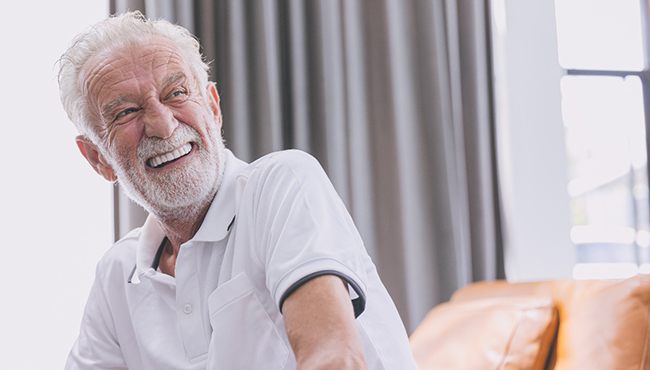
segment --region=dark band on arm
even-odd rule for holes
[[[317,277],[327,275],[332,275],[337,276],[345,281],[350,286],[351,286],[358,296],[358,297],[351,300],[355,318],[357,318],[365,309],[366,298],[364,293],[356,282],[346,275],[338,271],[332,270],[324,270],[320,271],[314,272],[303,277],[290,286],[281,297],[279,307],[280,312],[282,313],[282,308],[285,301],[290,295],[307,282]]]

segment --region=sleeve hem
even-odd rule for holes
[[[364,311],[366,299],[365,288],[361,279],[350,269],[336,260],[330,259],[319,259],[301,265],[285,275],[274,290],[274,299],[281,313],[284,301],[298,288],[314,278],[325,275],[334,275],[343,279],[352,289],[356,293],[357,297],[350,296],[356,318]]]

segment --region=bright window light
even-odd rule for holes
[[[642,86],[639,78],[634,76],[625,78],[604,76],[564,76],[561,81],[563,119],[566,129],[567,150],[571,164],[569,169],[572,182],[569,190],[575,194],[589,189],[588,183],[598,184],[619,177],[633,166],[638,168],[644,166],[646,161],[646,152]]]
[[[571,240],[575,244],[577,263],[574,270],[574,276],[581,279],[614,278],[628,277],[638,273],[642,264],[650,261],[650,220],[646,134],[646,118],[644,92],[649,86],[639,76],[647,68],[643,40],[648,31],[641,27],[646,18],[639,0],[555,0],[559,62],[568,74],[561,79],[562,108],[568,163],[569,180],[567,189],[571,199]]]
[[[639,267],[634,263],[578,263],[574,266],[573,273],[574,279],[582,280],[601,279],[624,279],[632,277],[639,273]]]
[[[569,176],[568,191],[571,198],[572,222],[571,241],[578,246],[590,244],[634,245],[636,241],[646,243],[643,232],[647,234],[647,230],[639,229],[640,214],[644,211],[643,205],[647,203],[646,145],[641,80],[635,76],[626,77],[600,76],[564,76],[561,81],[563,117],[569,165]]]
[[[632,70],[638,71],[643,69],[644,65],[642,42],[640,0],[555,0],[558,39],[559,59],[561,66],[568,69]]]
[[[571,239],[573,243],[578,244],[594,243],[598,242],[602,243],[623,244],[634,244],[636,235],[635,229],[630,227],[591,225],[579,225],[571,227]]]

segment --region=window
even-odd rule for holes
[[[568,189],[571,200],[571,239],[576,247],[576,264],[574,268],[574,278],[621,278],[650,270],[650,238],[646,133],[650,120],[650,73],[644,40],[648,40],[648,3],[642,0],[555,0],[559,63],[566,73],[561,79],[562,111],[565,132],[569,179]]]

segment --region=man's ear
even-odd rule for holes
[[[118,179],[113,169],[99,151],[95,144],[83,135],[79,135],[75,139],[77,146],[82,154],[97,173],[110,182],[114,182]]]
[[[208,102],[211,110],[219,127],[217,128],[221,129],[222,123],[222,116],[220,108],[220,98],[216,87],[216,83],[210,81],[207,88]]]

